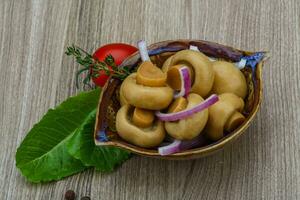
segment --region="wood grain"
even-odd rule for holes
[[[0,199],[18,200],[63,199],[64,192],[68,189],[74,189],[78,196],[90,195],[92,199],[156,200],[162,199],[300,199],[300,93],[300,0],[255,0],[251,1],[229,0],[126,0],[79,1],[63,0],[1,0],[0,5],[0,134]],[[135,156],[119,168],[116,172],[109,174],[100,173],[90,170],[57,182],[45,184],[30,184],[20,175],[15,166],[14,156],[17,147],[33,124],[37,122],[49,108],[53,107],[68,97],[78,92],[74,85],[75,71],[80,67],[64,55],[65,48],[73,43],[91,51],[103,44],[113,42],[125,42],[133,44],[142,37],[150,43],[168,39],[189,38],[210,40],[248,50],[269,50],[272,57],[264,67],[264,100],[260,111],[254,122],[242,138],[218,154],[202,159],[190,161],[165,161]]]

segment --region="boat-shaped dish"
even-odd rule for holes
[[[246,66],[242,71],[247,81],[248,89],[248,94],[245,100],[245,108],[243,112],[247,119],[236,129],[219,140],[214,142],[210,141],[205,141],[205,145],[200,147],[166,156],[161,156],[156,149],[149,149],[138,147],[127,142],[118,136],[115,126],[115,120],[116,114],[120,107],[119,98],[119,88],[121,84],[120,80],[113,78],[109,79],[103,89],[100,97],[95,127],[94,137],[96,145],[101,146],[115,146],[143,156],[153,157],[165,159],[190,159],[202,157],[216,152],[235,140],[246,131],[259,109],[262,98],[263,91],[262,82],[262,71],[263,63],[266,58],[266,52],[252,52],[239,50],[231,47],[211,42],[199,40],[178,40],[174,41],[165,41],[153,44],[148,47],[148,51],[152,62],[161,67],[165,60],[170,56],[181,50],[189,49],[190,45],[197,46],[200,51],[210,57],[220,60],[224,60],[232,62],[237,62],[241,60],[241,58],[259,53],[262,55],[262,59],[258,63],[253,66]],[[137,51],[122,63],[121,67],[127,66],[133,71],[135,70],[141,61],[139,53]],[[105,134],[105,139],[103,139],[103,134]]]

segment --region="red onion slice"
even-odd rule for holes
[[[191,80],[189,72],[188,67],[185,66],[179,69],[179,70],[181,82],[181,88],[179,93],[175,93],[174,96],[174,98],[182,97],[183,96],[187,96],[189,93],[191,89]]]
[[[197,46],[191,45],[190,45],[189,49],[192,50],[200,52]]]
[[[219,100],[218,96],[216,94],[212,94],[211,96],[204,101],[197,105],[189,109],[184,110],[179,112],[173,113],[162,113],[159,111],[158,111],[154,114],[162,121],[174,121],[187,118],[188,117],[207,108],[215,103]]]
[[[243,58],[238,62],[234,63],[238,69],[243,69],[246,65],[247,60]]]
[[[163,156],[173,154],[180,151],[180,147],[181,141],[179,140],[174,140],[173,142],[166,146],[160,147],[158,149],[159,154]]]
[[[147,45],[145,41],[143,40],[139,40],[137,44],[141,58],[142,61],[150,61],[150,57],[149,57],[147,49]]]
[[[160,147],[158,149],[159,154],[163,156],[169,155],[186,150],[198,147],[204,146],[207,142],[203,135],[200,135],[195,138],[191,140],[185,140],[181,141],[179,140],[175,140],[171,143],[168,145]]]

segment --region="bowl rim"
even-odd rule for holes
[[[188,150],[170,155],[162,156],[156,150],[150,151],[143,151],[141,147],[137,148],[133,145],[123,142],[110,141],[102,142],[98,141],[95,137],[95,144],[98,146],[112,146],[119,147],[123,149],[128,150],[133,153],[138,154],[143,156],[174,160],[175,159],[197,158],[209,155],[216,152],[221,149],[226,145],[234,141],[240,136],[245,133],[245,130],[249,127],[257,113],[260,107],[262,101],[263,93],[262,66],[263,67],[264,60],[261,60],[256,67],[256,72],[258,92],[258,101],[253,108],[247,117],[247,120],[235,130],[221,139],[205,146]],[[96,118],[95,129],[95,136],[97,129],[98,121],[99,109],[104,92],[114,79],[113,80],[111,76],[105,85],[102,90],[99,100]],[[209,42],[203,40],[170,40],[162,41],[155,43],[151,44],[148,48],[150,49],[156,46],[167,43],[174,42],[189,42],[193,41],[198,42]],[[125,60],[121,65],[122,66],[139,53],[135,52]],[[245,52],[251,54],[256,52],[244,51],[233,48],[236,50],[241,52]],[[211,43],[220,44],[214,42],[210,42]],[[226,46],[221,44],[223,46],[228,47],[230,46]]]

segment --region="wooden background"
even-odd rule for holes
[[[75,0],[25,0],[21,1],[1,0],[0,5],[0,160],[0,199],[19,200],[56,200],[63,199],[64,192],[68,189],[74,189],[79,196],[89,195],[93,199],[155,200],[192,199],[300,199],[300,68],[300,0],[286,0],[282,1],[268,0],[241,1],[237,0],[120,0],[85,1]],[[33,124],[37,122],[49,108],[58,104],[68,97],[77,93],[74,83],[75,73],[79,66],[71,59],[65,56],[64,52],[67,46],[74,43],[88,50],[92,51],[102,44],[113,42],[125,42],[135,44],[141,37],[151,43],[168,39],[189,38],[210,40],[248,50],[269,50],[272,57],[264,67],[264,101],[256,119],[245,135],[232,145],[214,156],[192,161],[165,161],[135,156],[113,173],[105,174],[90,170],[57,182],[45,184],[29,184],[16,169],[14,157],[17,147]]]

